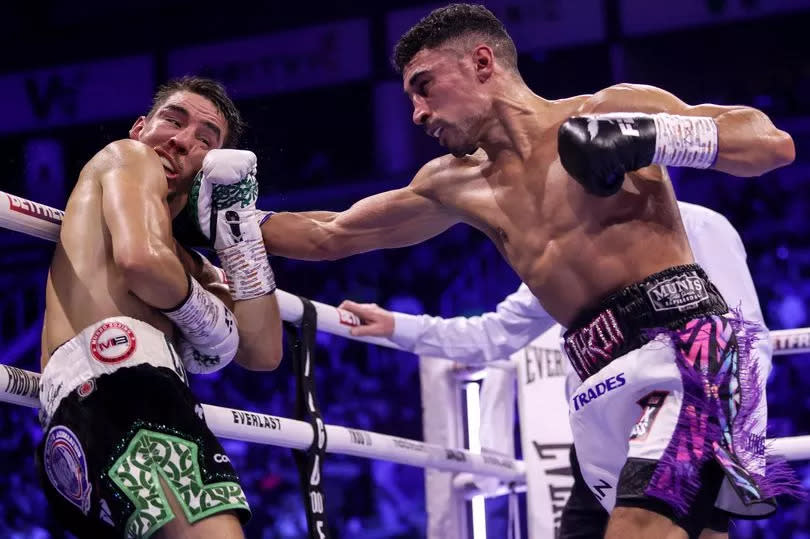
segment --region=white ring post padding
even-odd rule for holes
[[[419,375],[422,403],[422,429],[424,441],[444,446],[463,447],[465,442],[464,405],[459,383],[453,363],[446,361],[437,361],[429,357],[419,357]],[[474,527],[468,518],[468,509],[464,493],[454,488],[453,481],[456,475],[472,476],[468,474],[455,474],[438,470],[426,469],[424,473],[424,481],[426,516],[426,539],[467,538],[474,534]]]
[[[467,472],[494,476],[506,482],[525,482],[525,468],[523,462],[513,459],[476,454],[463,449],[448,448],[434,444],[367,431],[326,424],[327,440],[327,452],[344,454],[448,471]],[[225,438],[305,450],[311,446],[313,439],[312,426],[307,422],[259,413],[203,404],[206,423],[215,435]],[[0,401],[32,407],[40,407],[36,390],[39,374],[0,364]]]

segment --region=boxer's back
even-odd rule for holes
[[[89,325],[103,318],[118,315],[130,316],[151,324],[168,335],[172,335],[172,326],[166,318],[140,300],[130,291],[123,274],[114,261],[111,237],[103,211],[102,189],[98,171],[91,159],[80,174],[79,179],[68,201],[60,235],[50,268],[46,292],[45,326],[43,332],[42,368],[55,349]]]

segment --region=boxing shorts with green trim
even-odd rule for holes
[[[45,434],[37,452],[38,467],[49,503],[62,524],[80,537],[102,537],[147,538],[175,517],[161,485],[161,480],[171,491],[190,523],[227,511],[234,511],[243,524],[250,517],[250,509],[236,473],[220,443],[206,425],[202,406],[188,388],[185,370],[172,345],[163,333],[148,324],[128,317],[118,316],[96,322],[56,350],[45,367],[40,380],[41,422]]]

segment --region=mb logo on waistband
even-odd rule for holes
[[[696,305],[702,301],[709,299],[709,293],[705,281],[699,276],[694,273],[673,276],[675,277],[645,285],[647,294],[655,311],[663,311],[675,309],[682,309]]]
[[[133,355],[136,349],[136,336],[130,327],[118,321],[114,321],[101,324],[92,335],[90,341],[90,348],[92,356],[97,360],[103,363],[112,364],[124,361]]]

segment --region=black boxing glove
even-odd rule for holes
[[[621,188],[625,173],[654,164],[708,168],[713,164],[717,153],[717,128],[712,118],[677,116],[666,114],[615,113],[611,114],[573,117],[562,124],[558,132],[558,151],[562,164],[568,173],[582,185],[588,193],[604,197],[613,195]]]

